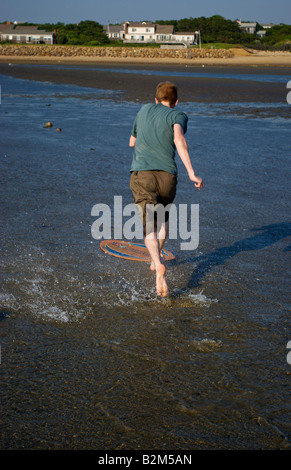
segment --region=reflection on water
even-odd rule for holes
[[[1,367],[4,401],[2,448],[65,449],[283,449],[290,447],[288,383],[291,369],[286,360],[286,345],[290,339],[290,265],[289,260],[290,238],[289,131],[285,102],[277,116],[278,104],[256,105],[263,113],[253,113],[247,104],[187,103],[183,107],[189,115],[188,141],[195,167],[205,180],[205,190],[194,192],[180,161],[177,203],[200,204],[200,245],[194,252],[180,251],[180,240],[169,240],[167,246],[177,257],[168,263],[167,277],[170,294],[165,300],[156,297],[153,274],[148,265],[110,257],[101,251],[97,241],[91,238],[91,209],[97,203],[113,204],[113,195],[122,195],[124,204],[132,203],[128,172],[132,156],[127,142],[139,104],[131,102],[118,102],[117,97],[78,87],[2,78],[2,222]],[[47,121],[54,122],[51,129],[43,128]]]

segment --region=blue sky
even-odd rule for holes
[[[103,24],[127,21],[149,20],[154,21],[161,19],[177,19],[203,16],[207,17],[218,14],[228,19],[234,20],[238,18],[247,21],[257,21],[261,23],[282,23],[291,24],[291,0],[204,0],[200,2],[192,0],[145,0],[141,2],[137,0],[49,0],[44,2],[40,0],[2,0],[0,15],[0,21],[16,21],[43,22],[55,23],[59,21],[66,23],[77,23],[82,20],[93,20]]]

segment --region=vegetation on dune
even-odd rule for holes
[[[163,24],[173,24],[176,32],[186,32],[201,31],[202,45],[209,45],[215,47],[219,44],[223,44],[227,47],[231,46],[240,45],[259,48],[291,50],[291,26],[285,24],[275,25],[271,28],[266,30],[266,35],[260,38],[258,35],[245,33],[240,28],[238,22],[227,19],[219,15],[215,15],[210,17],[187,18],[176,20],[156,20],[156,23]],[[37,24],[38,27],[47,31],[56,31],[56,43],[64,45],[100,46],[105,45],[123,45],[122,41],[117,41],[109,40],[104,29],[103,25],[95,21],[88,20],[82,21],[77,24],[66,24],[59,22],[55,24],[49,23],[41,24]],[[257,24],[257,30],[263,29],[261,25]],[[32,25],[32,23],[25,23],[25,25]]]
[[[187,31],[192,31],[200,30],[203,44],[207,44],[222,43],[231,45],[260,46],[268,48],[271,47],[278,47],[288,49],[288,44],[291,51],[291,26],[285,24],[275,25],[271,28],[266,30],[266,36],[261,38],[254,34],[250,34],[246,33],[241,30],[237,21],[233,21],[226,19],[219,15],[215,15],[211,17],[187,18],[176,20],[158,20],[157,23],[164,24],[173,24],[176,32]],[[261,30],[264,28],[259,24],[257,22],[257,30]]]

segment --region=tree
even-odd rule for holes
[[[266,31],[266,36],[262,39],[262,43],[265,44],[270,45],[274,45],[279,43],[283,44],[281,43],[291,42],[291,25],[281,24],[280,25],[276,25]]]
[[[97,22],[88,20],[79,22],[78,24],[65,24],[59,22],[55,24],[40,24],[36,25],[41,29],[45,29],[47,31],[52,31],[56,30],[56,44],[81,45],[85,45],[92,44],[92,41],[96,45],[108,44],[109,40],[103,29],[103,26]]]

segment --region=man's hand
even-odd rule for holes
[[[130,138],[129,142],[129,146],[133,148],[135,147],[136,139],[137,138],[131,135]]]
[[[194,182],[196,187],[200,190],[204,185],[201,177],[196,176],[192,165],[189,153],[188,146],[187,142],[184,136],[184,132],[180,124],[176,123],[173,127],[174,131],[174,142],[176,146],[179,155],[184,165],[187,170],[190,180]]]
[[[202,178],[195,175],[191,175],[190,177],[189,175],[190,180],[194,182],[195,187],[197,187],[200,191],[201,187],[202,189],[204,185]]]

